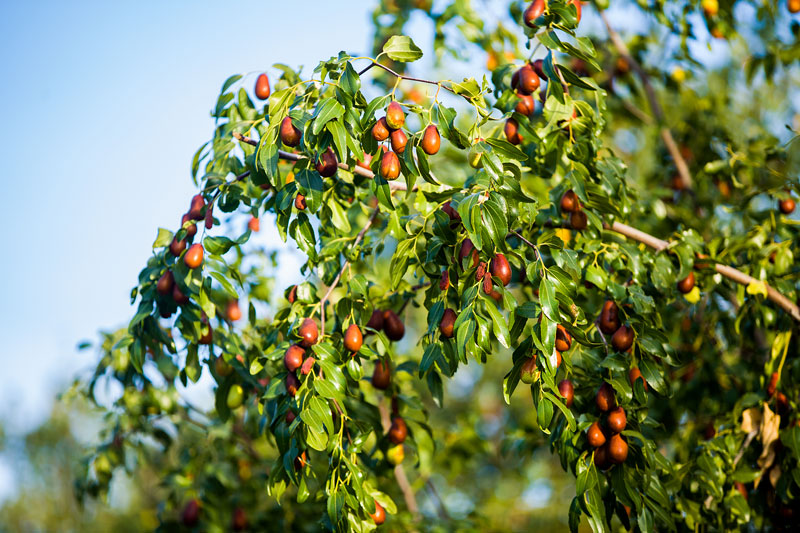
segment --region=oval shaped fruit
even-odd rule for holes
[[[678,281],[677,286],[678,289],[681,293],[686,294],[690,292],[694,288],[695,284],[695,277],[693,272],[690,272],[688,276],[683,279]]]
[[[294,125],[291,118],[288,116],[282,120],[280,127],[280,138],[284,145],[291,147],[295,147],[299,145],[302,137],[302,132],[297,128]]]
[[[537,59],[531,64],[534,71],[540,79],[546,81],[548,79],[543,70],[543,59]]]
[[[377,309],[374,309],[367,323],[365,327],[371,328],[378,331],[382,330],[384,321],[383,318],[383,312]]]
[[[446,338],[452,338],[454,333],[454,324],[456,320],[457,316],[454,310],[448,308],[445,310],[439,326],[441,334]]]
[[[520,368],[520,379],[523,383],[530,384],[534,383],[539,377],[539,372],[536,363],[536,355],[534,354],[533,356],[526,359],[523,363]]]
[[[232,520],[232,529],[235,531],[241,531],[245,530],[248,526],[248,522],[246,514],[243,508],[238,507],[234,509]]]
[[[515,112],[519,113],[523,115],[528,116],[532,115],[535,111],[535,101],[531,95],[518,94],[519,99],[515,107]]]
[[[376,525],[380,525],[384,523],[386,518],[386,514],[384,508],[375,500],[375,512],[369,515],[370,517]]]
[[[544,13],[545,5],[544,0],[534,0],[525,10],[523,14],[523,18],[524,22],[528,27],[533,28],[537,27],[535,20],[539,17]]]
[[[395,130],[402,128],[405,121],[405,114],[400,104],[393,100],[388,106],[386,110],[386,123],[390,129]]]
[[[358,161],[357,162],[357,166],[362,168],[366,170],[371,170],[370,167],[371,162],[373,158],[371,154],[364,152],[363,159]]]
[[[207,208],[205,213],[205,217],[204,224],[206,229],[211,229],[214,223],[213,214],[213,205],[210,204]],[[196,227],[195,230],[196,232]]]
[[[297,295],[297,285],[292,285],[288,292],[287,297],[286,295],[287,301],[291,304],[292,304],[296,301]]]
[[[189,303],[189,299],[180,289],[176,283],[173,287],[172,294],[173,299],[177,304],[182,305]]]
[[[308,375],[313,369],[316,361],[314,357],[307,357],[303,363],[300,370],[302,375]]]
[[[205,206],[205,200],[202,194],[196,194],[191,199],[189,212],[187,214],[190,219],[195,220],[201,220],[203,217],[203,210]]]
[[[701,0],[701,6],[704,12],[707,17],[713,17],[718,14],[719,6],[718,0]]]
[[[579,201],[577,196],[575,192],[571,189],[566,191],[562,197],[560,203],[560,207],[562,212],[572,212],[579,208]]]
[[[607,383],[603,383],[598,390],[596,396],[596,404],[599,409],[604,412],[610,411],[612,409],[616,406],[615,394],[613,388]]]
[[[420,145],[424,152],[429,155],[435,155],[439,151],[441,143],[441,138],[438,129],[436,125],[431,124],[426,127]]]
[[[393,310],[385,310],[383,317],[384,321],[383,326],[386,337],[393,341],[398,341],[402,339],[404,335],[405,329],[403,322]]]
[[[248,229],[252,232],[259,232],[260,228],[260,222],[258,218],[252,215],[248,222]]]
[[[323,177],[330,177],[334,175],[338,168],[338,161],[336,156],[332,149],[329,146],[328,149],[320,155],[316,163],[315,167],[318,173]]]
[[[626,325],[622,325],[613,335],[611,341],[612,346],[618,351],[623,352],[628,350],[632,346],[634,338],[634,330]]]
[[[288,373],[285,379],[285,387],[287,392],[290,396],[294,397],[300,387],[300,381],[294,373]]]
[[[540,79],[530,64],[526,64],[518,70],[517,85],[515,88],[521,95],[531,95],[540,85]]]
[[[579,231],[585,229],[588,224],[588,220],[587,216],[585,212],[579,209],[580,210],[573,211],[570,216],[570,224],[572,228]]]
[[[385,117],[381,117],[372,128],[372,135],[375,140],[379,142],[384,141],[389,138],[390,134],[391,133]]]
[[[233,367],[225,361],[224,357],[220,355],[221,356],[216,357],[214,364],[214,368],[217,375],[221,377],[226,377],[230,375],[233,371]]]
[[[242,314],[237,300],[232,300],[227,303],[226,309],[226,315],[229,321],[235,322],[242,318]]]
[[[787,7],[789,12],[794,14],[800,12],[800,0],[788,0],[787,3]]]
[[[557,325],[556,338],[555,344],[556,350],[563,352],[569,350],[572,342],[572,338],[568,331],[561,325]]]
[[[390,441],[394,444],[402,444],[405,440],[407,436],[407,425],[401,417],[394,417],[391,424],[388,435]]]
[[[513,117],[507,119],[504,128],[504,132],[509,142],[514,145],[518,145],[522,143],[523,139],[519,133],[519,129],[517,121]]]
[[[204,320],[201,329],[201,336],[198,342],[202,345],[207,345],[212,343],[213,335],[213,329],[210,324],[207,323],[207,320]]]
[[[299,193],[298,193],[295,198],[295,203],[294,201],[295,208],[301,211],[305,210],[307,206],[305,198],[305,196]]]
[[[182,512],[181,517],[184,526],[190,528],[195,526],[198,524],[199,520],[200,505],[197,499],[191,499],[185,506]]]
[[[389,152],[384,153],[381,159],[380,168],[380,175],[387,180],[393,180],[398,178],[400,173],[400,165],[398,157],[395,152],[387,151]]]
[[[580,1],[578,0],[569,0],[569,4],[575,6],[576,10],[576,23],[579,23],[581,19],[582,6]]]
[[[626,460],[628,453],[628,445],[622,436],[618,434],[612,436],[608,444],[608,457],[611,462],[615,464],[621,464]]]
[[[490,271],[492,276],[499,278],[503,285],[506,286],[510,283],[512,275],[511,268],[504,254],[498,253],[492,258],[490,265]]]
[[[463,259],[470,255],[471,255],[472,259],[472,267],[477,267],[479,262],[479,257],[478,250],[474,246],[473,242],[467,237],[462,243],[459,252],[459,265],[463,264]]]
[[[618,314],[618,309],[615,303],[608,299],[604,304],[598,321],[600,329],[604,334],[610,335],[616,332],[620,325]]]
[[[343,343],[345,348],[350,352],[358,352],[363,344],[363,336],[359,327],[355,324],[351,324],[345,332]]]
[[[612,432],[617,433],[621,433],[625,429],[627,421],[626,414],[622,407],[618,407],[609,413],[606,422],[608,427]]]
[[[204,251],[203,247],[200,243],[196,243],[191,246],[186,252],[183,258],[184,262],[188,268],[193,269],[199,267],[203,263]]]
[[[592,447],[597,448],[601,447],[606,442],[606,438],[598,422],[594,421],[587,430],[587,438],[589,443]]]
[[[441,208],[442,211],[447,214],[451,222],[461,222],[461,216],[453,206],[451,201],[442,205]]]
[[[390,141],[391,147],[394,152],[398,154],[404,153],[406,146],[408,142],[408,138],[404,131],[399,129],[392,132],[390,136]]]
[[[319,330],[315,321],[310,318],[305,318],[298,331],[298,333],[302,340],[300,344],[304,347],[307,348],[315,344],[318,340]]]
[[[770,377],[770,381],[766,388],[767,396],[772,397],[775,393],[780,376],[778,372],[773,372]]]
[[[492,276],[487,272],[483,277],[483,291],[488,295],[497,301],[502,300],[502,294],[499,292],[494,290]]]
[[[257,78],[254,91],[257,98],[261,100],[266,100],[270,95],[271,91],[268,77],[266,73],[262,73]]]
[[[647,383],[638,367],[633,367],[629,372],[629,380],[632,387],[635,387],[636,379],[641,379],[643,383],[644,390],[647,391],[648,387]]]
[[[290,372],[294,372],[302,366],[305,353],[305,350],[300,345],[294,344],[289,347],[285,353],[283,362],[286,369]]]
[[[558,385],[559,394],[564,398],[566,407],[571,407],[573,403],[574,399],[574,387],[571,381],[567,379],[560,381]]]
[[[401,444],[389,448],[387,451],[386,456],[388,462],[394,465],[398,465],[402,463],[404,459],[404,446]]]
[[[171,293],[174,285],[174,276],[171,270],[167,269],[162,275],[157,282],[156,287],[157,292],[162,295],[166,295]]]
[[[442,274],[440,278],[439,285],[440,291],[447,291],[450,286],[450,278],[448,270],[443,270]]]
[[[594,463],[596,467],[603,470],[607,469],[610,465],[608,457],[608,449],[607,444],[596,449],[594,453]]]
[[[186,239],[178,240],[174,237],[169,247],[169,251],[173,256],[178,257],[186,248]]]
[[[193,222],[187,225],[186,223],[193,220],[188,213],[187,213],[182,216],[181,221],[181,228],[185,227],[186,233],[186,238],[191,241],[197,232],[197,228],[195,223]]]
[[[233,384],[230,388],[228,392],[226,400],[226,404],[229,409],[235,409],[242,405],[244,400],[244,391],[241,385],[237,384]]]
[[[374,388],[381,390],[385,390],[390,386],[391,378],[391,371],[387,363],[380,360],[376,362],[371,381]]]

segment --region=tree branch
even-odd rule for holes
[[[660,251],[668,247],[669,243],[625,224],[614,222],[612,225],[604,224],[605,228],[623,235]],[[800,308],[785,296],[769,285],[765,282],[763,282],[767,289],[768,298],[774,302],[785,311],[796,321],[800,322]],[[730,279],[738,283],[746,286],[752,283],[760,283],[760,281],[747,274],[727,265],[715,264],[714,268],[717,272]]]
[[[609,36],[618,53],[624,58],[637,74],[643,85],[651,109],[660,127],[660,134],[665,145],[676,166],[679,176],[684,187],[688,189],[692,188],[692,178],[685,160],[681,154],[669,128],[664,125],[664,113],[656,94],[647,74],[639,63],[633,58],[621,37],[611,26],[603,10],[598,10],[601,18],[606,26]]]
[[[469,102],[472,100],[467,96],[462,94],[460,95],[451,88],[441,82],[419,78],[412,77],[403,75],[384,65],[374,60],[370,65],[359,72],[359,76],[369,70],[374,66],[377,66],[400,79],[435,85],[443,88],[451,93],[462,97]]]

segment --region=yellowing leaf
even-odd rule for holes
[[[760,294],[765,297],[767,297],[767,288],[766,284],[762,281],[754,281],[747,285],[746,292],[751,295],[756,295]]]
[[[555,232],[556,234],[565,244],[570,242],[571,240],[571,232],[569,229],[563,228],[558,228]]]
[[[762,452],[757,462],[761,470],[761,476],[755,482],[756,488],[763,477],[763,475],[772,465],[775,459],[776,453],[775,449],[779,436],[780,416],[772,411],[765,402],[763,405],[763,417],[760,427],[761,431],[760,435],[762,444]]]
[[[690,292],[684,295],[684,298],[689,302],[693,304],[697,303],[700,299],[700,292],[699,288],[695,285]]]
[[[761,419],[761,413],[758,407],[753,407],[746,410],[742,413],[742,423],[741,428],[743,432],[748,433],[758,429],[760,427]]]

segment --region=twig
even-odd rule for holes
[[[520,239],[526,244],[533,249],[536,255],[537,259],[537,260],[541,260],[541,256],[537,246],[523,237],[522,235],[515,230],[511,230],[511,232],[510,233],[514,235]]]
[[[394,469],[394,474],[399,487],[404,497],[407,507],[412,514],[415,520],[419,520],[419,510],[415,495],[411,487],[402,464],[397,464]],[[384,434],[389,432],[391,424],[388,408],[386,406],[385,398],[381,398],[378,404],[379,411]]]
[[[730,279],[738,283],[746,286],[752,283],[762,283],[766,286],[768,299],[774,302],[791,316],[796,321],[800,322],[800,308],[785,296],[766,283],[756,279],[734,268],[727,265],[715,264],[714,268],[717,272]],[[614,222],[612,225],[604,224],[605,228],[623,235],[660,251],[668,247],[669,243],[625,224]]]
[[[624,58],[637,74],[643,85],[649,104],[657,122],[661,125],[660,134],[667,149],[676,166],[683,186],[687,189],[692,188],[692,178],[685,160],[681,154],[669,128],[664,125],[664,113],[658,100],[654,89],[647,74],[639,63],[633,58],[621,37],[612,27],[604,11],[599,10],[600,16],[606,27],[610,38],[618,53]]]
[[[470,103],[471,99],[467,95],[457,93],[450,87],[440,82],[419,78],[407,76],[401,74],[388,67],[373,60],[373,62],[366,68],[359,72],[360,75],[366,72],[374,66],[377,66],[398,78],[404,80],[412,81],[434,85],[441,87],[453,94],[461,96]]]
[[[434,496],[438,503],[437,507],[439,516],[444,520],[450,520],[450,516],[446,508],[442,499],[438,493],[435,487],[430,478],[426,479],[426,485],[428,488],[430,493]]]

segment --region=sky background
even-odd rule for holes
[[[28,431],[47,419],[55,395],[96,362],[96,351],[77,352],[76,346],[81,339],[96,340],[98,330],[123,326],[133,313],[129,295],[160,226],[175,229],[195,190],[190,177],[191,156],[211,136],[213,123],[209,115],[223,81],[233,73],[252,73],[245,86],[250,89],[256,73],[266,70],[274,80],[279,74],[269,66],[276,62],[313,69],[317,62],[342,50],[363,56],[370,50],[372,0],[280,2],[239,0],[234,7],[207,1],[0,2],[0,100],[4,106],[0,143],[5,222],[1,227],[0,298],[2,305],[0,364],[0,423],[10,435]],[[430,50],[430,30],[421,17],[412,21],[410,32],[423,50]],[[298,260],[288,257],[278,278],[283,287],[298,275]],[[0,502],[13,481],[0,456]],[[261,242],[279,244],[275,232],[262,220]],[[595,14],[585,8],[583,28],[600,27]],[[468,67],[484,65],[486,57],[474,57]],[[298,34],[301,24],[314,29],[311,35]]]

